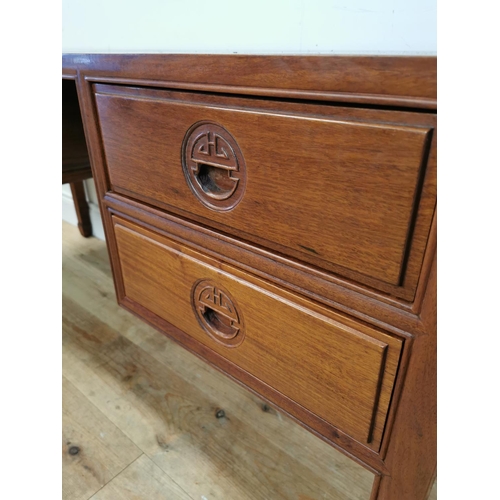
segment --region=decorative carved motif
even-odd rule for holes
[[[232,209],[238,204],[244,193],[246,182],[246,169],[244,159],[238,144],[228,131],[216,123],[204,121],[195,123],[187,132],[182,145],[182,165],[187,182],[193,192],[205,206],[215,210],[223,211]]]
[[[194,311],[200,324],[207,333],[215,340],[229,347],[236,347],[242,343],[245,335],[242,315],[239,311],[236,303],[227,290],[210,280],[199,280],[193,285],[191,300]]]

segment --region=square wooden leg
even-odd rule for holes
[[[82,236],[87,237],[92,236],[92,229],[89,211],[89,207],[86,199],[83,181],[79,181],[70,183],[76,213],[78,220],[78,227]]]

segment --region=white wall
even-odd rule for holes
[[[436,0],[252,0],[248,1],[220,0],[63,0],[63,52],[146,52],[209,53],[302,53],[436,54]]]
[[[436,0],[253,0],[244,2],[229,0],[63,0],[62,37],[62,52],[91,53],[158,52],[173,53],[330,54],[373,54],[436,55]],[[91,202],[90,209],[95,236],[104,237],[93,182],[87,180],[86,187]],[[63,219],[76,224],[69,186],[63,188]]]

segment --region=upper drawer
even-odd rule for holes
[[[169,210],[305,262],[394,293],[402,284],[431,137],[432,127],[417,121],[412,125],[396,123],[404,115],[406,123],[411,114],[382,111],[345,110],[324,106],[289,105],[220,97],[194,95],[143,89],[132,89],[97,85],[96,100],[111,188],[116,191]],[[416,271],[412,281],[401,296],[411,298],[418,276]],[[413,257],[421,261],[424,244]],[[432,213],[430,209],[425,224],[430,225]]]

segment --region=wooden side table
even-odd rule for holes
[[[82,121],[78,98],[75,81],[70,79],[62,79],[63,96],[62,107],[62,184],[70,183],[70,185],[78,221],[78,227],[82,236],[87,237],[92,236],[92,229],[88,204],[86,199],[83,181],[92,177],[92,174]]]

